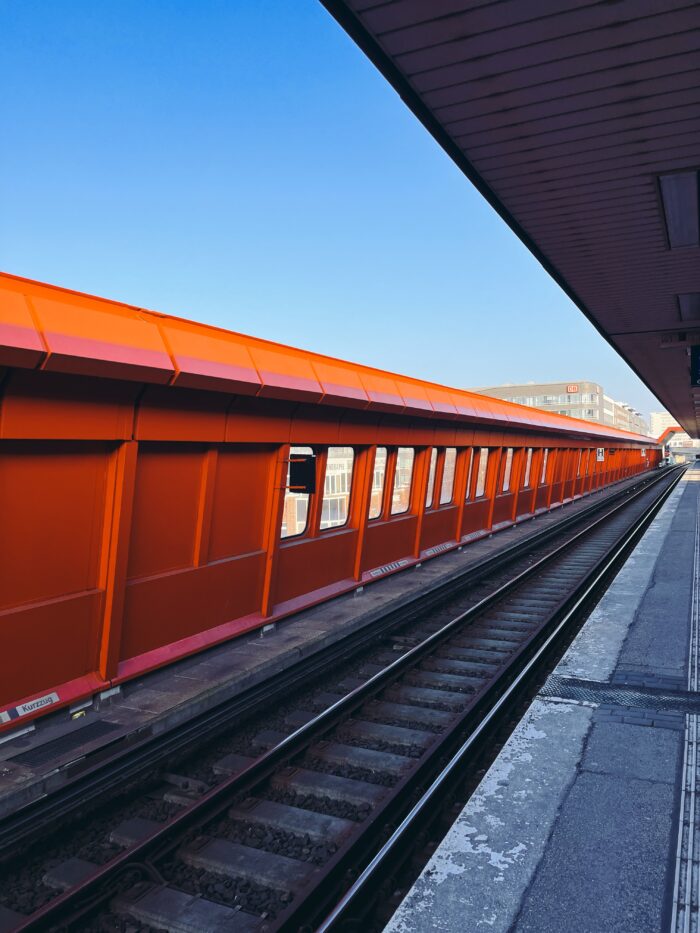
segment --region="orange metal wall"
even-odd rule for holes
[[[150,325],[137,313],[117,333],[133,352],[133,359],[87,339],[80,301],[69,314],[62,299],[49,300],[44,285],[41,297],[0,303],[0,728],[82,697],[374,579],[658,464],[660,453],[647,439],[567,425],[567,430],[535,412],[510,417],[511,407],[486,399],[458,414],[452,391],[373,372],[359,377],[349,364],[316,361],[314,371],[326,379],[323,397],[313,395],[305,354],[257,349],[256,365],[249,369],[237,343],[238,367],[169,385],[154,381],[171,379]],[[393,452],[398,446],[415,448],[410,510],[405,514],[367,520],[376,445]],[[310,500],[308,529],[299,538],[279,539],[290,444],[312,446],[317,454],[317,495]],[[348,523],[342,527],[319,531],[325,450],[330,446],[352,446],[354,457]],[[434,489],[439,490],[446,448],[457,448],[453,500],[425,508],[431,447],[439,448]],[[197,326],[168,319],[172,340],[170,354],[204,352]],[[475,499],[478,449],[490,449],[484,495]],[[265,366],[268,391],[255,397],[235,391],[259,376]],[[31,336],[33,306],[40,306],[45,328],[35,346]],[[509,490],[504,492],[505,449],[514,448]],[[532,448],[531,486],[523,489],[525,449]],[[538,485],[544,448],[549,450],[545,484]],[[366,401],[351,398],[356,378]],[[595,460],[595,447],[607,447],[605,462]],[[401,391],[401,413],[395,413],[395,391]],[[577,472],[579,449],[585,453]]]

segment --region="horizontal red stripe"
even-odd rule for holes
[[[380,392],[372,390],[368,390],[368,394],[370,399],[370,407],[377,408],[375,407],[385,406],[391,410],[399,409],[403,410],[405,406],[403,399],[395,394]]]
[[[175,355],[175,362],[180,371],[174,381],[175,385],[193,388],[208,388],[223,391],[233,391],[248,394],[256,394],[261,386],[261,381],[255,369],[237,365],[187,356]]]
[[[44,347],[38,334],[34,329],[18,325],[0,322],[0,365],[13,366],[24,368],[36,368],[45,355]]]
[[[405,404],[406,408],[429,412],[433,412],[433,407],[431,403],[425,400],[413,398],[405,398]]]
[[[363,389],[352,386],[326,382],[321,383],[325,394],[322,400],[324,402],[336,401],[341,404],[346,404],[352,407],[364,408],[368,405],[369,401],[367,394]]]
[[[69,336],[53,332],[46,332],[45,335],[50,352],[44,368],[49,371],[69,372],[84,375],[108,376],[113,378],[140,379],[151,382],[165,383],[173,376],[174,370],[169,356],[164,352],[83,337]]]
[[[320,385],[316,381],[306,377],[275,373],[268,371],[261,371],[260,375],[263,381],[263,386],[259,395],[270,398],[286,398],[319,401],[323,393]]]

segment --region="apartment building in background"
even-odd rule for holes
[[[580,380],[576,381],[549,383],[505,384],[497,386],[472,388],[469,391],[576,418],[593,421],[642,434],[648,434],[649,430],[641,413],[625,402],[620,402],[607,395],[601,385],[590,381]]]

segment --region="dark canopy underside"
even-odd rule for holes
[[[700,263],[697,170],[700,166],[700,4],[686,0],[536,0],[392,0],[321,0],[387,78],[421,121],[573,300],[685,428],[696,437],[700,431],[700,390],[691,390],[689,345],[700,342]]]

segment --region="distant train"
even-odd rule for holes
[[[656,467],[661,456],[652,439],[384,372],[4,274],[0,284],[0,728],[102,690],[154,668],[377,579],[617,481]]]

